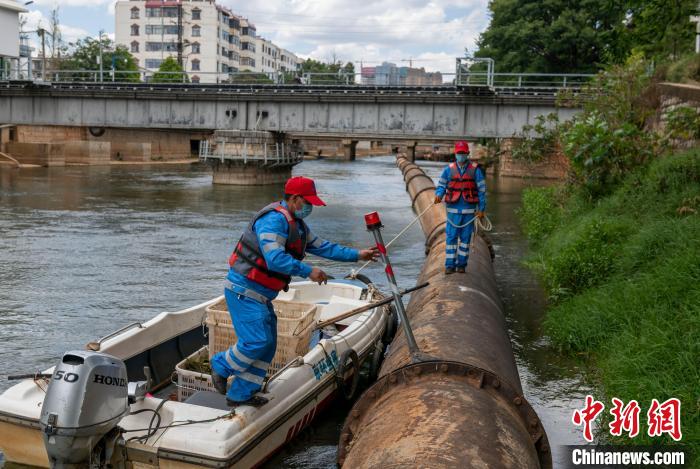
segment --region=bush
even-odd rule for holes
[[[610,192],[620,182],[623,177],[635,168],[645,163],[653,154],[654,144],[649,134],[633,124],[627,122],[612,126],[610,120],[600,113],[590,112],[575,119],[563,136],[565,153],[571,162],[574,177],[593,200]]]
[[[637,168],[625,177],[620,188],[592,204],[582,205],[572,191],[560,206],[560,217],[553,229],[543,229],[544,235],[537,239],[534,264],[539,270],[548,291],[557,301],[548,312],[544,328],[554,344],[563,350],[589,359],[596,367],[596,384],[600,386],[602,395],[621,398],[625,401],[636,398],[644,407],[654,398],[662,400],[677,396],[682,402],[683,443],[689,448],[700,447],[700,402],[697,395],[700,378],[700,241],[700,216],[697,211],[700,200],[700,152],[696,150],[652,159],[648,165]],[[670,441],[650,438],[643,433],[634,440],[636,444],[662,444]],[[524,198],[524,204],[547,206],[541,193]],[[547,193],[556,193],[556,189],[548,188]],[[612,441],[629,443],[628,439]]]
[[[519,139],[515,140],[512,149],[512,155],[513,159],[533,163],[538,162],[551,155],[558,149],[559,133],[559,120],[557,114],[551,113],[545,116],[541,115],[536,117],[536,123],[533,125],[524,125]]]
[[[553,186],[551,187],[541,187],[527,188],[523,193],[523,198],[521,207],[518,213],[520,217],[522,225],[527,236],[533,243],[537,244],[554,230],[560,220],[562,215],[561,200],[563,198],[560,187]]]
[[[666,80],[677,83],[700,82],[700,54],[693,53],[688,55],[669,65],[666,74]]]
[[[565,240],[557,246],[556,251],[549,254],[547,261],[542,262],[542,276],[551,298],[557,301],[602,283],[615,269],[615,260],[620,243],[630,233],[630,226],[624,221],[616,219],[611,220],[597,217],[585,221],[572,229],[567,235]]]
[[[669,112],[667,116],[666,128],[668,138],[674,139],[691,140],[700,138],[700,113],[696,109],[685,106],[681,106]]]

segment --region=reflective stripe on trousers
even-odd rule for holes
[[[475,208],[463,207],[447,207],[447,217],[452,223],[446,223],[446,249],[445,266],[449,268],[460,267],[466,267],[468,263],[469,253],[469,246],[474,224],[470,223],[466,226],[462,228],[458,228],[452,225],[464,225],[474,217]]]
[[[259,391],[262,386],[268,369],[276,351],[277,335],[277,320],[270,301],[263,303],[225,289],[225,296],[238,341],[227,350],[216,354],[211,361],[212,368],[218,374],[226,378],[232,375],[235,377],[227,393],[229,399],[237,401],[245,401]]]

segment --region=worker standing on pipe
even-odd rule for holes
[[[455,272],[465,273],[468,261],[470,242],[476,218],[483,219],[486,206],[486,185],[483,171],[476,162],[469,160],[470,152],[468,142],[459,140],[455,145],[455,153],[456,161],[447,166],[441,174],[435,194],[435,204],[441,203],[444,197],[447,209],[445,274],[451,274]]]
[[[327,205],[317,196],[314,180],[298,176],[290,179],[286,183],[284,200],[270,204],[257,213],[247,227],[229,260],[230,269],[225,290],[225,297],[238,341],[226,351],[216,354],[211,360],[213,384],[219,393],[227,395],[228,406],[249,405],[258,407],[266,403],[268,399],[255,394],[261,389],[268,368],[275,354],[277,338],[277,319],[271,302],[281,290],[287,290],[292,276],[299,276],[320,283],[325,283],[328,278],[324,272],[303,262],[306,252],[332,260],[350,262],[361,260],[376,260],[379,254],[377,247],[361,250],[337,245],[314,235],[303,220],[312,212],[312,206],[323,206]],[[231,387],[226,391],[227,377],[235,375]]]

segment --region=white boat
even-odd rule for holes
[[[118,359],[110,362],[114,366],[122,366],[129,383],[129,399],[125,409],[118,410],[123,401],[112,397],[99,399],[87,394],[78,398],[80,413],[91,407],[93,413],[117,412],[113,425],[103,419],[97,424],[75,424],[69,453],[78,458],[79,448],[88,445],[92,466],[111,463],[113,467],[166,468],[204,467],[254,467],[262,463],[306,427],[335,396],[339,387],[347,394],[361,363],[372,357],[375,367],[383,354],[382,339],[392,317],[387,307],[377,307],[335,324],[334,334],[306,347],[307,353],[301,357],[293,357],[285,367],[268,376],[263,391],[269,402],[260,408],[242,406],[232,409],[226,406],[224,396],[208,391],[197,392],[183,401],[172,400],[174,386],[171,382],[175,366],[207,344],[206,309],[223,300],[219,297],[183,311],[162,313],[146,323],[130,325],[96,342],[88,344],[88,348]],[[94,358],[95,352],[77,352],[65,356],[57,366],[45,371],[46,376],[23,380],[0,395],[0,447],[6,461],[42,467],[70,466],[68,460],[49,460],[48,446],[65,444],[67,423],[77,416],[46,415],[54,397],[46,398],[48,385],[65,386],[75,381],[78,386],[84,381],[70,370],[79,363],[85,367]],[[302,302],[316,305],[313,320],[317,323],[383,298],[373,287],[356,281],[332,280],[326,285],[304,282],[292,283],[288,292],[280,293],[279,302]],[[118,376],[104,378],[92,372],[84,386],[113,384],[114,392],[122,392]],[[99,424],[103,427],[96,436],[85,436],[87,431],[97,432]],[[352,365],[353,350],[358,356]],[[90,461],[82,461],[78,466],[87,465]],[[148,388],[143,380],[150,378]]]

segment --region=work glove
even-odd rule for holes
[[[438,196],[436,196],[434,200],[434,204],[440,204],[442,202],[442,198]]]
[[[485,212],[481,211],[476,211],[476,217],[481,220],[482,219],[485,217]]]

